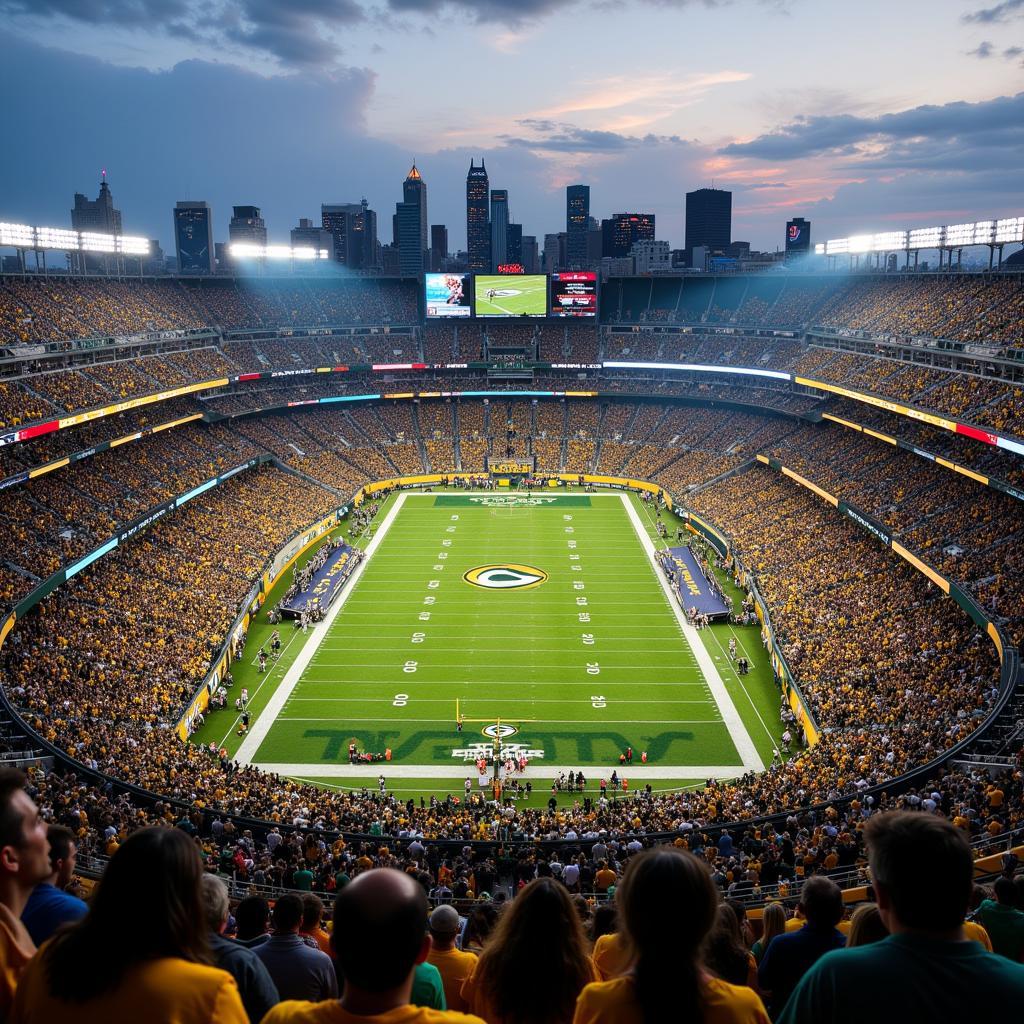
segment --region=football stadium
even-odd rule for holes
[[[1024,1005],[1024,220],[1020,202],[1022,3],[871,7],[755,3],[616,5],[582,30],[584,8],[398,4],[342,4],[152,2],[28,5],[5,8],[0,136],[9,141],[0,224],[0,1024],[897,1024],[1011,1021]],[[901,66],[899,109],[884,75],[843,82],[869,34],[876,66]],[[471,85],[440,95],[441,69]]]

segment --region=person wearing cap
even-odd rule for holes
[[[440,905],[434,909],[429,919],[429,930],[433,946],[426,960],[438,969],[441,975],[448,1009],[462,1012],[467,1009],[467,1003],[461,994],[462,983],[472,974],[478,958],[475,954],[457,949],[455,943],[461,924],[458,912],[450,905]]]

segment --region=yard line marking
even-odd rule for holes
[[[346,762],[341,764],[321,763],[259,763],[254,766],[267,772],[294,778],[364,778],[376,780],[382,773],[396,779],[411,778],[465,779],[468,770],[474,770],[471,761],[454,765],[406,765],[394,761],[351,765]],[[648,765],[614,766],[614,770],[634,783],[647,779],[683,779],[691,782],[695,779],[731,779],[746,773],[748,769],[742,765],[682,765],[660,766]],[[550,781],[559,769],[552,763],[547,765],[529,765],[524,773],[516,773],[517,778]],[[596,792],[596,782],[600,777],[609,778],[613,766],[584,766],[589,777],[587,793]],[[618,796],[627,796],[620,790]]]
[[[633,719],[609,719],[601,718],[597,724],[593,718],[581,720],[567,720],[545,719],[542,725],[556,724],[619,725],[637,725],[641,724],[664,725],[691,725],[724,724],[721,718],[712,718],[692,720],[662,719],[651,720]],[[305,717],[297,717],[282,715],[276,720],[281,721],[328,723],[382,723],[381,715],[371,718]],[[451,725],[452,715],[442,718],[409,718],[402,716],[385,719],[384,724],[409,723],[434,724],[444,724]],[[521,732],[529,736],[528,730],[524,727]]]
[[[746,770],[764,771],[764,764],[709,653],[702,642],[698,632],[688,621],[672,594],[669,584],[657,564],[655,547],[628,494],[620,493],[620,498],[648,559],[651,570],[655,575],[683,633],[689,642]]]
[[[335,601],[324,621],[314,627],[314,636],[309,639],[289,668],[277,689],[245,737],[235,756],[239,763],[248,764],[269,732],[330,628],[356,587],[364,571],[405,501],[406,496],[403,492],[375,531],[373,539],[365,547],[365,556],[352,573],[347,585]]]

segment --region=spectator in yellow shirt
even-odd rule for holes
[[[731,985],[708,974],[701,964],[701,948],[715,921],[720,898],[707,869],[698,858],[672,847],[656,847],[631,858],[617,893],[622,931],[635,956],[634,968],[622,978],[588,985],[579,996],[573,1024],[658,1024],[669,1021],[701,1021],[705,1024],[768,1024],[769,1019],[759,996],[749,988]]]
[[[321,1002],[285,1001],[274,1008],[263,1018],[263,1024],[486,1024],[478,1016],[414,1006],[409,1003],[415,967],[426,960],[431,943],[427,933],[427,899],[421,886],[403,872],[386,868],[363,871],[337,894],[331,942],[344,983],[341,999]]]
[[[429,929],[431,940],[431,949],[427,961],[436,967],[441,975],[448,1010],[463,1011],[467,1008],[461,993],[462,985],[473,972],[478,959],[477,954],[457,949],[455,943],[460,927],[459,913],[450,905],[442,904],[434,909],[429,918]]]
[[[116,1021],[172,1021],[176,1024],[246,1024],[248,1018],[232,975],[213,967],[207,936],[207,921],[200,895],[201,861],[194,843],[185,832],[175,828],[150,827],[131,834],[108,865],[85,918],[53,938],[31,962],[17,990],[9,1024],[46,1024],[72,1020],[79,1024],[109,1024]],[[125,929],[126,922],[138,920],[140,899],[144,899],[147,913],[143,927]]]

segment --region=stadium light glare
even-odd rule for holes
[[[296,260],[306,260],[327,259],[329,255],[326,249],[318,249],[308,246],[293,247],[286,245],[274,245],[262,246],[251,243],[232,243],[229,248],[229,252],[232,258],[239,259]]]
[[[997,220],[995,226],[995,243],[1000,244],[1020,242],[1024,241],[1024,217],[1013,217]]]
[[[909,236],[909,248],[913,249],[932,248],[938,248],[942,237],[942,227],[929,227],[910,230]]]
[[[150,244],[148,239],[142,237],[132,236],[116,236],[117,252],[130,255],[149,255],[150,251]]]
[[[114,252],[116,249],[115,236],[108,234],[81,232],[80,244],[82,251],[97,252]]]
[[[77,252],[80,248],[79,236],[78,232],[71,230],[41,227],[36,227],[35,232],[35,243],[33,248],[44,249],[57,249]]]
[[[34,241],[34,229],[29,225],[9,223],[0,223],[0,246],[7,246],[24,248],[31,247]]]
[[[988,245],[1024,242],[1024,216],[950,225],[857,235],[839,239],[831,239],[815,245],[816,254],[829,256],[875,252],[887,252],[942,248],[956,248],[974,245]]]

